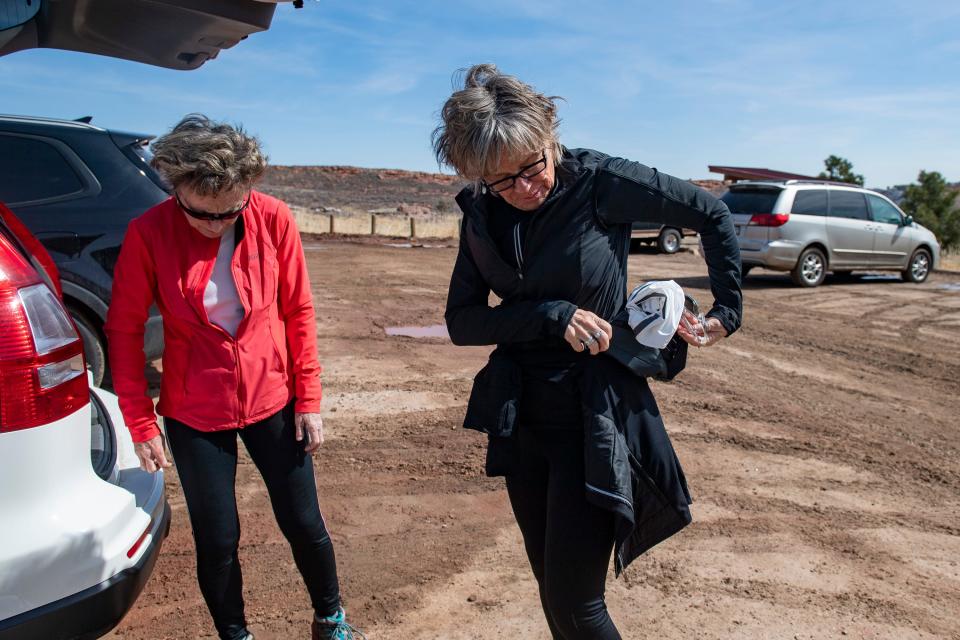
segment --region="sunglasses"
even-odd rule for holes
[[[218,213],[213,213],[195,210],[190,208],[183,204],[178,194],[174,193],[178,205],[186,214],[195,219],[207,221],[218,221],[231,220],[236,218],[249,206],[251,195],[249,194],[243,204],[237,208],[226,212]]]

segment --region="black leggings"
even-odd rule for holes
[[[197,553],[197,572],[200,588],[221,640],[240,640],[247,634],[238,551],[240,530],[235,494],[238,433],[265,482],[279,527],[291,546],[295,562],[306,584],[316,615],[327,616],[334,614],[341,604],[334,552],[319,508],[311,456],[304,452],[304,442],[295,440],[294,412],[291,405],[276,414],[244,428],[213,432],[202,432],[170,418],[165,419],[166,431],[189,512]]]
[[[521,428],[517,436],[513,469],[506,479],[509,498],[524,540],[525,549],[539,586],[541,603],[554,640],[621,640],[620,635],[608,614],[604,599],[605,583],[614,542],[613,517],[611,513],[587,502],[584,489],[583,432],[579,430],[554,430]]]

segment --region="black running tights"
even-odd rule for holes
[[[522,534],[527,555],[539,586],[541,603],[554,640],[621,640],[620,635],[608,614],[604,599],[605,583],[614,541],[612,513],[586,502],[584,483],[584,448],[582,431],[521,428],[517,436],[513,469],[506,479],[509,498]]]
[[[291,546],[295,563],[304,579],[316,614],[327,616],[339,610],[340,598],[334,551],[319,508],[311,456],[304,453],[304,442],[295,440],[294,413],[291,405],[278,413],[244,428],[212,432],[202,432],[170,418],[165,419],[167,435],[188,508],[196,547],[198,583],[221,640],[240,640],[247,634],[238,551],[240,532],[235,490],[239,435],[265,482],[279,527]]]

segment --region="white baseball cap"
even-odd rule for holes
[[[684,309],[684,291],[673,279],[666,281],[651,281],[636,287],[629,296],[626,305],[629,326],[633,331],[635,338],[640,344],[657,349],[664,349],[677,331]]]

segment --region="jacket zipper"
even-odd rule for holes
[[[515,257],[517,265],[517,274],[520,280],[523,280],[523,256],[520,233],[520,229],[521,223],[517,223],[514,228],[514,241]]]
[[[627,505],[632,509],[633,507],[632,503],[626,498],[624,496],[601,489],[588,483],[584,483],[587,489],[610,498],[615,499]]]
[[[470,222],[476,226],[476,236],[487,248],[491,253],[497,257],[502,264],[514,271],[520,280],[523,280],[522,268],[514,268],[506,257],[501,255],[501,251],[494,243],[487,232],[485,224],[474,219]],[[473,208],[474,216],[478,217],[484,215],[478,210]]]
[[[245,419],[244,412],[244,406],[245,390],[243,384],[243,377],[238,342],[235,337],[224,331],[232,341],[235,357],[237,370],[238,392],[239,399],[238,406],[239,418],[238,427],[243,428]],[[240,289],[234,269],[234,262],[239,246],[239,242],[235,242],[234,250],[231,254],[230,267],[231,277],[239,299],[241,299],[241,305],[244,305],[240,294]],[[247,321],[249,313],[245,305],[244,308],[244,316],[238,325],[237,331],[239,335],[240,326]],[[240,242],[244,241],[242,236]]]
[[[202,303],[202,298],[201,303],[207,323],[217,329],[231,342],[236,363],[236,368],[238,387],[237,391],[238,397],[238,419],[237,428],[243,428],[245,419],[243,405],[243,401],[244,395],[242,370],[237,339],[222,327],[211,322]],[[238,243],[231,254],[230,265],[230,271],[232,282],[240,298],[240,289],[237,283],[236,274],[234,270],[234,261],[240,243]],[[215,256],[213,266],[204,286],[204,291],[212,277],[212,273],[216,266],[216,258]],[[246,306],[244,306],[244,317],[238,327],[238,332],[241,325],[247,320],[248,312]]]
[[[234,353],[237,365],[238,385],[238,414],[239,412],[238,428],[242,428],[244,426],[244,405],[243,401],[244,395],[242,369],[240,364],[240,360],[238,344],[236,340],[233,340]]]

